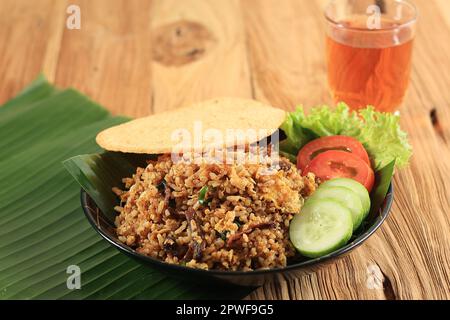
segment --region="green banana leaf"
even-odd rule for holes
[[[369,216],[375,216],[382,205],[385,199],[390,185],[391,185],[394,172],[395,166],[396,161],[394,159],[393,161],[377,171],[375,174],[375,182],[374,187],[370,195],[371,201],[371,208]]]
[[[111,116],[106,110],[73,89],[59,90],[49,84],[43,76],[40,76],[15,98],[0,107],[0,299],[190,299],[213,298],[241,298],[249,293],[251,289],[235,288],[208,288],[179,281],[134,261],[114,249],[93,230],[82,212],[79,197],[80,187],[63,167],[62,161],[80,154],[96,154],[101,151],[93,139],[100,130],[124,122],[127,118]],[[68,290],[66,282],[69,275],[66,270],[72,264],[81,268],[81,289]],[[90,171],[90,162],[80,162],[66,163],[67,168],[75,165]],[[95,170],[90,178],[93,183],[103,184],[102,188],[106,188],[109,180],[98,180]],[[132,161],[128,168],[124,167],[120,170],[131,170]],[[115,157],[118,155],[109,154],[104,157]]]

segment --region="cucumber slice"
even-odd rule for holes
[[[307,200],[300,213],[296,214],[290,223],[289,230],[290,239],[294,246],[302,255],[312,258],[323,256],[345,245],[351,237],[353,225],[351,212],[338,202],[330,199],[326,199],[318,201],[312,200]]]
[[[361,201],[363,207],[364,213],[363,220],[366,218],[370,210],[371,202],[369,194],[367,190],[363,185],[356,181],[352,179],[346,178],[337,178],[333,179],[323,182],[320,187],[343,187],[348,188],[355,192],[359,197]]]
[[[338,202],[344,206],[349,209],[352,215],[353,226],[353,230],[356,230],[360,225],[362,221],[364,216],[364,212],[362,204],[358,195],[349,188],[324,186],[321,185],[317,190],[309,199],[314,200],[331,199]]]

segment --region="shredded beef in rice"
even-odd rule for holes
[[[117,207],[116,230],[119,240],[134,248],[138,252],[167,262],[196,268],[230,270],[251,270],[286,266],[287,258],[293,256],[295,251],[288,238],[289,221],[300,211],[304,197],[314,192],[316,186],[313,174],[302,177],[294,165],[284,158],[280,159],[280,168],[270,175],[264,174],[268,164],[236,164],[232,165],[204,163],[198,164],[181,162],[174,164],[169,155],[162,155],[155,161],[149,161],[147,168],[138,168],[133,177],[123,179],[127,191],[114,190],[121,199],[121,206]],[[199,200],[199,194],[201,189],[206,190],[205,198]]]

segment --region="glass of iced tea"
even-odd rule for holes
[[[417,18],[417,11],[414,5],[404,0],[334,0],[326,7],[325,11],[327,34],[326,47],[328,67],[328,80],[335,102],[345,102],[353,109],[364,108],[368,105],[373,105],[378,111],[392,112],[398,109],[401,104],[408,86],[411,66],[412,50]]]

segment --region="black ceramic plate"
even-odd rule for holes
[[[313,272],[347,253],[360,245],[370,237],[380,226],[389,214],[393,200],[393,186],[391,184],[380,210],[366,219],[366,223],[359,229],[347,245],[325,256],[313,259],[299,258],[291,259],[286,267],[270,269],[250,271],[229,271],[207,270],[195,269],[173,264],[169,264],[144,255],[139,254],[128,246],[120,242],[117,238],[114,231],[114,227],[102,213],[88,194],[83,189],[81,192],[81,201],[84,212],[87,218],[93,227],[102,237],[119,250],[142,263],[170,274],[173,276],[194,281],[211,283],[211,281],[246,286],[256,286],[261,285],[266,282],[288,279]]]

